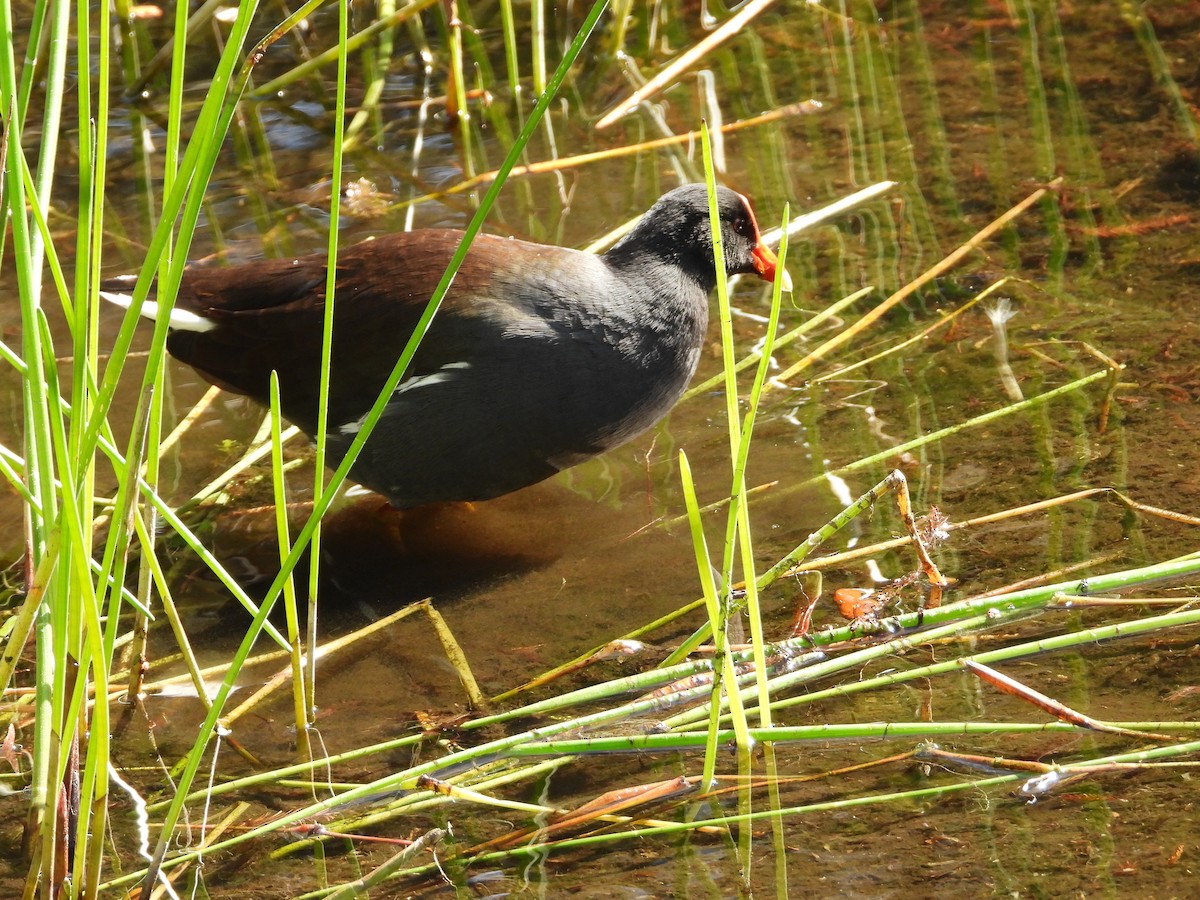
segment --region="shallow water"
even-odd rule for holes
[[[843,477],[856,496],[898,464],[907,472],[919,513],[934,505],[954,522],[1090,487],[1111,486],[1145,503],[1194,515],[1200,507],[1200,324],[1200,166],[1194,2],[1149,6],[1155,44],[1111,5],[974,4],[968,16],[957,4],[848,5],[848,16],[814,5],[768,11],[708,61],[726,123],[811,97],[825,108],[726,136],[724,181],[752,197],[764,228],[776,224],[786,200],[796,214],[885,178],[901,182],[892,194],[809,234],[788,256],[797,290],[781,331],[863,285],[887,296],[1054,176],[1063,189],[855,341],[767,396],[750,462],[750,484],[775,484],[751,504],[756,553],[765,569],[842,508],[830,470],[1006,404],[988,318],[976,307],[899,354],[840,377],[836,370],[918,333],[973,290],[1004,275],[1017,313],[1007,324],[1011,366],[1026,398],[1102,368],[1088,344],[1127,366],[1105,430],[1100,431],[1101,385]],[[687,450],[704,503],[726,494],[729,466],[722,397],[710,393],[685,402],[654,432],[567,475],[495,502],[394,516],[367,499],[338,518],[325,541],[324,633],[344,634],[413,600],[432,595],[488,694],[495,694],[696,598],[699,583],[686,526],[661,524],[683,512],[675,454]],[[919,804],[841,810],[792,820],[787,837],[791,889],[878,895],[1185,893],[1196,863],[1188,810],[1197,800],[1187,775],[1099,776],[1030,807],[1004,789]],[[267,186],[233,164],[218,175],[191,255],[238,258],[322,250],[328,198],[325,121],[320,98],[299,92],[260,106],[278,186]],[[1092,500],[957,533],[936,555],[960,596],[1094,560],[1070,577],[1162,560],[1196,549],[1196,529],[1156,519],[1126,520],[1116,503]],[[332,753],[405,732],[415,711],[461,710],[465,697],[427,625],[415,616],[324,666],[318,683],[325,748]],[[579,246],[646,209],[669,186],[701,178],[698,147],[688,145],[510,181],[492,225],[496,231]],[[1009,666],[1005,671],[1103,719],[1189,719],[1198,700],[1171,693],[1200,680],[1193,632],[1113,643]],[[508,867],[483,890],[727,896],[739,891],[733,848],[701,838]],[[456,181],[463,173],[460,135],[435,117],[416,164],[411,153],[422,77],[402,32],[385,106],[389,125],[373,147],[348,155],[347,183],[363,177],[396,200]],[[1029,717],[1023,707],[964,676],[801,707],[799,722]],[[589,123],[627,92],[616,66],[594,64],[552,118],[556,154],[566,156],[658,136],[662,127],[645,111],[602,133]],[[248,583],[271,575],[276,553],[267,485],[245,481],[213,524],[212,545]],[[169,469],[181,499],[229,462],[219,442],[249,440],[261,416],[243,401],[226,395],[188,438]],[[246,618],[199,569],[182,562],[179,598],[201,654],[216,662],[239,637]],[[562,805],[610,789],[610,777],[641,782],[697,771],[693,760],[645,758],[631,777],[610,771],[628,763],[570,765],[535,787]],[[922,785],[931,771],[912,762],[785,789],[784,805]],[[1113,739],[1047,735],[958,741],[963,752],[1046,760]],[[653,34],[639,21],[627,45],[647,72],[702,35],[690,9]],[[259,853],[224,869],[257,896],[288,896],[315,887],[307,870],[282,863],[268,875]],[[787,761],[788,773],[819,772],[910,749],[912,740],[828,745]],[[162,699],[150,703],[157,753],[172,761],[192,740],[194,702]],[[282,697],[275,710],[239,727],[238,740],[272,765],[289,759],[288,706]],[[676,134],[699,125],[704,81],[688,75],[655,102],[655,114]],[[490,117],[511,118],[498,91],[494,109],[476,108],[476,171],[496,166],[505,146]],[[111,274],[136,268],[142,238],[135,176],[117,217],[135,245],[114,245]],[[735,330],[746,348],[761,336],[767,296],[759,285],[741,284]],[[829,550],[897,535],[900,522],[889,500]],[[405,227],[404,209],[348,219],[343,242]],[[470,207],[458,200],[416,206],[412,225],[462,225]],[[765,596],[775,635],[786,634],[799,597],[791,580]],[[189,369],[173,368],[176,405],[185,411],[206,388]],[[756,833],[755,880],[770,893],[773,862],[765,823]],[[828,588],[871,584],[875,570],[860,564],[824,573]],[[490,835],[494,821],[454,816],[463,843]],[[129,764],[152,757],[136,722],[123,735]],[[785,369],[834,332],[826,330],[777,354]],[[877,558],[885,578],[908,572],[912,560],[902,550]],[[282,47],[264,61],[260,84],[292,62]],[[670,647],[700,623],[696,617],[650,640]],[[639,659],[605,665],[578,682],[647,665]],[[19,510],[11,500],[0,506],[0,521],[16,539]],[[303,468],[291,478],[300,505],[309,481]],[[719,371],[716,352],[702,360],[700,379]],[[529,158],[554,155],[543,132]],[[910,668],[936,649],[895,661]],[[417,833],[438,817],[398,828]],[[0,309],[6,333],[18,313]],[[9,409],[20,402],[5,375]]]

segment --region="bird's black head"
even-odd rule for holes
[[[709,292],[715,284],[712,231],[710,225],[707,190],[704,184],[689,184],[673,190],[662,196],[624,239],[610,250],[606,257],[614,262],[627,257],[654,257],[669,264],[676,265]],[[763,243],[753,212],[746,197],[725,187],[717,187],[717,198],[726,270],[727,275],[753,273],[769,281],[775,277],[776,257]]]

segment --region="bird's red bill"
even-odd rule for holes
[[[775,279],[778,260],[774,252],[760,241],[752,250],[752,254],[756,273],[764,280],[772,283]]]

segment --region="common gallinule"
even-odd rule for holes
[[[402,509],[438,501],[489,499],[529,485],[618,446],[656,423],[678,400],[695,371],[706,332],[708,294],[716,283],[705,186],[688,184],[663,195],[625,238],[601,256],[488,235],[478,235],[408,370],[349,475]],[[271,370],[279,372],[282,413],[312,437],[315,431],[326,267],[325,254],[261,261],[236,266],[187,269],[173,313],[167,350],[214,384],[267,404]],[[327,447],[332,464],[340,462],[392,368],[461,238],[459,231],[432,229],[390,235],[343,249],[338,258]],[[753,212],[745,197],[721,187],[718,196],[727,274],[754,273],[769,281],[775,277],[777,258],[762,242]],[[131,277],[107,281],[105,298],[128,306]],[[142,311],[153,318],[154,304],[147,301]]]

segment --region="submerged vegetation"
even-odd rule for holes
[[[1195,245],[1176,237],[1196,220],[1196,83],[1179,82],[1166,44],[1196,21],[1122,6],[1121,46],[1155,90],[1109,98],[1110,64],[1078,53],[1054,4],[1026,4],[929,29],[937,4],[778,7],[754,0],[738,8],[433,4],[276,8],[0,2],[5,296],[13,296],[0,339],[11,421],[0,424],[9,560],[0,675],[6,721],[6,893],[30,896],[252,891],[255,896],[359,896],[371,890],[587,877],[729,894],[759,887],[782,895],[814,874],[790,849],[859,837],[855,815],[876,835],[942,808],[970,821],[977,798],[1050,805],[1070,790],[1099,804],[1121,774],[1163,779],[1181,807],[1200,742],[1193,716],[1148,716],[1122,692],[1153,669],[1182,673],[1195,654],[1196,455],[1170,441],[1197,428],[1194,336],[1180,314],[1194,304]],[[482,227],[576,246],[596,237],[681,180],[725,181],[754,196],[798,291],[718,285],[713,352],[672,422],[640,448],[562,478],[597,518],[571,534],[605,558],[590,569],[583,552],[550,565],[533,545],[555,528],[565,492],[504,512],[470,511],[464,543],[512,542],[500,566],[443,592],[481,606],[482,625],[439,596],[410,605],[400,577],[360,601],[386,610],[363,628],[334,627],[348,570],[329,571],[349,456],[331,474],[273,411],[250,439],[219,412],[217,392],[171,383],[164,316],[152,328],[99,302],[102,277],[135,272],[135,307],[152,287],[170,303],[188,259],[295,254],[414,225],[458,225],[468,236],[427,308],[427,326],[472,238]],[[249,590],[245,548],[221,554],[213,537],[255,505],[267,506],[274,566]],[[427,622],[437,645],[406,660],[432,683],[435,655],[452,666],[458,695],[412,693],[400,655],[420,632],[401,619]],[[983,875],[992,850],[967,849],[954,887],[1025,889],[1034,876],[1017,865]],[[1110,126],[1153,121],[1163,158],[1129,159]],[[217,610],[236,635],[206,632],[195,586],[239,605]],[[676,863],[668,874],[631,873],[630,841]],[[355,443],[360,447],[414,351],[419,328]],[[1139,331],[1122,324],[1122,294],[1141,302]],[[971,89],[944,56],[971,53]],[[1161,304],[1136,295],[1158,278],[1172,284]],[[435,530],[423,516],[388,551]],[[1083,883],[1113,876],[1111,850]],[[218,439],[240,450],[217,466]],[[943,824],[925,842],[952,841]]]

